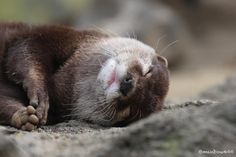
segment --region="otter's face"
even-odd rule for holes
[[[168,73],[168,64],[166,59],[160,56],[155,53],[154,49],[135,40],[129,39],[124,39],[119,43],[114,43],[115,50],[108,50],[111,51],[116,51],[115,55],[111,56],[103,65],[98,75],[97,80],[100,82],[106,98],[107,106],[103,106],[102,108],[108,110],[106,111],[111,113],[106,115],[105,119],[110,119],[108,125],[124,125],[139,119],[147,116],[153,112],[161,110],[163,103],[165,97],[168,91],[169,82]],[[127,44],[120,44],[124,42]]]

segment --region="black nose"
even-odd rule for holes
[[[124,96],[128,96],[127,95],[131,90],[133,87],[133,79],[130,77],[126,77],[128,78],[123,79],[120,85],[120,91]]]

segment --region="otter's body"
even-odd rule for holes
[[[112,126],[122,123],[126,124],[146,116],[153,112],[161,109],[167,92],[169,82],[168,77],[167,62],[163,57],[156,55],[154,50],[150,47],[136,40],[117,37],[111,37],[105,34],[94,31],[79,31],[71,28],[58,26],[31,26],[26,24],[4,23],[0,23],[0,123],[8,124],[21,129],[31,130],[38,126],[43,125],[47,122],[58,122],[67,119],[81,119],[107,126]]]

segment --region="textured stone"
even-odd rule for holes
[[[1,133],[0,136],[0,157],[28,157],[28,155],[16,142],[16,141],[8,137],[4,137]],[[2,127],[1,130],[2,132]]]
[[[200,98],[210,99],[213,100],[220,101],[231,100],[235,98],[236,96],[236,75],[234,75],[226,80],[223,84],[216,86],[215,86],[211,88],[206,91],[205,91],[200,94]]]
[[[148,156],[167,156],[169,157],[174,156],[189,157],[200,156],[198,150],[215,150],[220,151],[227,150],[231,150],[235,151],[236,145],[236,101],[228,101],[220,104],[212,101],[203,100],[189,102],[168,106],[162,112],[156,113],[136,123],[124,128],[106,128],[91,124],[79,121],[71,121],[51,126],[45,126],[32,132],[20,131],[10,127],[0,127],[0,132],[4,136],[3,141],[1,135],[0,153],[5,154],[10,148],[10,153],[20,154],[24,153],[30,156],[45,157],[43,156],[58,157],[88,156],[95,157],[99,156],[104,157],[137,156],[139,157]],[[215,154],[202,154],[201,156],[216,156]],[[227,154],[227,156],[233,156],[236,154]],[[11,154],[5,157],[10,157]]]
[[[161,157],[165,156],[172,157],[184,157],[182,156],[191,157],[200,156],[199,151],[204,150],[217,150],[221,151],[226,150],[235,151],[236,145],[236,101],[231,101],[220,104],[215,104],[215,103],[198,108],[191,106],[184,108],[180,108],[177,110],[170,110],[152,116],[145,120],[141,121],[127,129],[128,134],[114,142],[112,148],[101,156],[108,156],[111,154],[116,157],[122,156],[139,157],[147,156],[150,157]],[[215,156],[215,154],[203,154],[203,156]],[[236,154],[227,154],[227,156],[233,156]]]

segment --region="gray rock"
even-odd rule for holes
[[[210,150],[221,151],[234,150],[236,146],[236,101],[230,101],[220,104],[212,101],[204,100],[199,100],[180,104],[167,106],[162,112],[154,114],[145,119],[124,128],[106,128],[80,121],[71,121],[51,126],[45,126],[32,132],[28,132],[20,131],[10,127],[0,127],[0,132],[4,136],[3,141],[1,136],[0,152],[6,154],[7,150],[17,150],[10,152],[17,154],[21,155],[23,150],[32,157],[73,157],[77,156],[86,157],[127,156],[145,156],[149,157],[156,156],[185,156],[189,157],[194,156],[200,156],[199,152],[200,150],[206,151]],[[214,154],[203,154],[201,156],[217,156]],[[227,154],[227,156],[232,156],[235,154]]]
[[[236,101],[230,101],[218,105],[212,104],[198,108],[192,106],[173,111],[171,110],[163,112],[159,114],[153,115],[147,119],[143,120],[127,129],[128,134],[114,142],[112,148],[101,156],[109,156],[111,155],[117,157],[123,156],[136,157],[141,157],[145,156],[150,157],[161,157],[165,156],[172,157],[181,157],[214,156],[222,156],[222,154],[199,154],[203,151],[208,151],[212,150],[221,151],[229,151],[231,152],[225,156],[235,156],[234,152],[236,148]]]
[[[16,141],[8,137],[4,137],[1,133],[0,136],[0,157],[29,157],[27,153],[16,143]],[[2,128],[1,129],[2,131]]]
[[[227,79],[223,84],[216,86],[215,86],[211,88],[206,91],[202,92],[199,97],[201,98],[214,100],[219,101],[231,100],[235,98],[236,96],[236,75]]]

